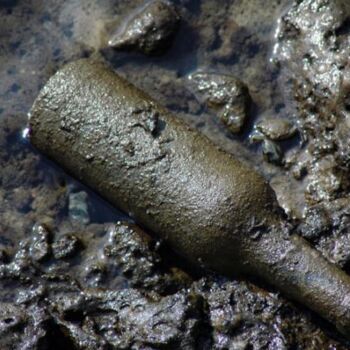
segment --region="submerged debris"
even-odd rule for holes
[[[192,84],[194,91],[198,94],[200,99],[210,108],[211,108],[217,112],[220,119],[232,133],[237,133],[241,131],[245,122],[246,121],[249,107],[250,97],[248,89],[244,83],[232,76],[220,74],[198,72],[190,75],[189,79]]]
[[[162,0],[154,0],[140,8],[133,14],[125,25],[119,28],[112,35],[107,45],[119,50],[134,50],[139,51],[147,55],[156,55],[164,53],[171,45],[174,37],[179,26],[180,17],[172,4]]]
[[[283,156],[283,152],[280,146],[275,142],[268,140],[270,139],[264,139],[262,145],[262,152],[266,161],[273,164],[280,165],[282,164]]]
[[[83,191],[75,193],[71,193],[69,196],[69,214],[70,218],[74,221],[80,222],[84,224],[88,224],[90,220],[87,201],[88,196],[86,192]]]

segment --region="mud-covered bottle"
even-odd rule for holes
[[[136,221],[168,242],[171,247],[188,262],[228,275],[241,275],[258,277],[272,285],[289,297],[307,306],[336,325],[343,334],[350,336],[350,277],[324,258],[301,238],[289,232],[285,224],[273,191],[261,175],[215,146],[209,139],[188,127],[147,95],[120,77],[103,64],[90,60],[80,60],[67,65],[53,76],[39,94],[30,113],[30,137],[34,146],[113,204],[133,217]]]

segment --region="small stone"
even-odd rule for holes
[[[256,129],[262,133],[271,140],[276,141],[280,141],[288,139],[295,135],[297,130],[295,126],[289,121],[285,119],[279,119],[267,118],[262,120],[256,125]]]
[[[232,133],[237,133],[241,131],[247,118],[250,97],[248,89],[244,83],[232,76],[220,74],[208,73],[194,73],[189,76],[189,79],[193,86],[194,91],[207,106],[217,112],[221,120]]]
[[[29,254],[34,261],[40,262],[48,258],[50,254],[51,250],[49,241],[50,239],[50,233],[46,226],[42,224],[34,224],[32,231],[32,237],[29,250]]]
[[[52,244],[52,248],[54,256],[57,259],[63,259],[68,258],[73,256],[78,252],[81,245],[79,239],[73,234],[65,234],[57,241]]]
[[[119,50],[130,50],[139,51],[147,55],[158,55],[164,53],[170,46],[177,30],[179,26],[180,17],[175,9],[170,3],[163,1],[155,0],[142,7],[137,9],[126,24],[117,29],[108,42],[109,46]]]
[[[302,236],[306,238],[311,240],[319,238],[321,235],[331,229],[331,221],[325,209],[319,206],[315,206],[307,209],[303,216],[305,221],[301,224],[300,229]]]
[[[265,139],[262,144],[262,150],[264,157],[265,158],[267,162],[278,165],[281,165],[282,163],[283,158],[283,154],[282,150],[280,146],[274,142],[267,139]]]

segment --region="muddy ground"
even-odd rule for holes
[[[233,349],[349,349],[350,345],[330,325],[303,307],[287,300],[275,290],[256,281],[237,280],[190,269],[161,242],[147,234],[127,217],[70,177],[31,148],[25,136],[28,111],[40,89],[54,72],[67,62],[80,57],[94,56],[109,62],[117,72],[147,92],[186,121],[206,134],[223,148],[262,172],[273,187],[291,225],[331,261],[350,273],[349,169],[350,149],[348,140],[350,100],[349,77],[350,6],[346,0],[263,1],[259,0],[178,0],[172,2],[180,18],[179,25],[170,26],[175,33],[166,38],[172,42],[159,50],[144,52],[144,44],[121,50],[108,47],[108,41],[144,2],[136,0],[66,0],[2,0],[0,4],[0,184],[0,349]],[[205,97],[190,76],[204,71],[206,82],[215,81],[217,74],[231,75],[243,82],[249,92],[249,103],[239,132],[230,130],[220,117],[220,111]],[[229,100],[229,107],[237,111],[237,103]],[[220,109],[228,105],[221,101]]]

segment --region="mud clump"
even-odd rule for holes
[[[301,226],[302,235],[308,236],[327,257],[345,267],[349,258],[346,252],[349,246],[347,230],[344,225],[348,222],[344,214],[344,205],[349,202],[349,162],[350,158],[348,112],[349,86],[348,81],[349,69],[348,60],[349,54],[350,6],[349,1],[305,0],[294,2],[290,9],[281,17],[276,34],[276,41],[273,58],[281,68],[280,81],[287,87],[286,96],[290,95],[293,101],[294,110],[290,111],[295,115],[304,145],[293,162],[291,169],[304,169],[301,177],[298,170],[295,174],[298,181],[302,181],[305,210],[305,217],[311,214]]]
[[[107,44],[117,50],[135,50],[143,53],[147,55],[162,55],[170,46],[179,26],[180,19],[179,15],[173,5],[163,0],[154,0],[140,8],[136,9],[135,13],[130,16],[129,20],[112,34]]]
[[[162,261],[158,251],[160,248],[161,243],[155,241],[147,234],[135,225],[130,225],[120,224],[111,226],[108,232],[108,243],[104,249],[104,254],[111,259],[115,259],[122,274],[127,279],[130,286],[143,290],[154,291],[162,295],[178,290],[191,283],[191,278],[183,271],[173,266],[167,273],[164,265],[162,268]]]
[[[278,119],[266,118],[261,120],[254,126],[254,130],[249,137],[251,143],[262,143],[262,152],[265,160],[270,163],[277,165],[282,165],[284,162],[284,153],[281,146],[279,145],[277,141],[282,141],[287,140],[291,138],[295,135],[297,130],[295,126],[289,121],[285,119]]]
[[[249,108],[249,104],[251,101],[248,89],[245,84],[233,76],[210,73],[202,73],[201,72],[190,74],[189,79],[194,91],[207,106],[215,111],[222,122],[231,133],[239,133],[242,129],[246,121]]]
[[[52,244],[52,250],[53,254],[56,259],[62,259],[67,258],[73,256],[77,253],[80,248],[81,244],[79,240],[76,236],[75,234],[65,234],[57,241]]]
[[[203,322],[202,317],[203,302],[201,296],[184,290],[172,295],[166,294],[162,297],[153,287],[162,286],[162,280],[171,279],[172,271],[160,272],[153,262],[159,261],[159,257],[153,256],[140,237],[141,231],[136,235],[133,227],[123,223],[105,228],[104,235],[96,240],[93,232],[75,233],[83,243],[81,250],[70,250],[69,254],[60,255],[56,251],[66,252],[67,248],[59,250],[56,242],[60,240],[65,242],[73,235],[52,233],[52,243],[48,243],[48,250],[54,252],[43,261],[41,253],[39,260],[33,253],[33,241],[37,247],[38,237],[46,236],[43,225],[37,224],[33,227],[32,236],[22,241],[19,249],[9,262],[0,264],[0,282],[2,287],[0,295],[0,308],[2,316],[0,322],[1,348],[23,349],[31,343],[32,348],[39,347],[43,342],[48,349],[55,341],[55,333],[60,334],[66,344],[70,344],[69,349],[81,348],[94,349],[109,346],[120,349],[129,349],[136,344],[158,347],[167,345],[176,348],[184,348],[194,343]],[[105,265],[105,275],[114,274],[114,282],[118,280],[118,273],[121,285],[117,289],[115,284],[109,285],[110,277],[95,284],[95,289],[90,289],[91,279],[86,280],[84,271],[91,271],[93,266]],[[136,273],[134,277],[129,276],[132,284],[137,285],[144,291],[148,290],[149,296],[145,297],[139,290],[122,288],[123,273],[127,275],[130,272]],[[124,238],[120,241],[115,239],[115,232],[119,232]],[[179,282],[182,290],[187,283]],[[82,327],[76,325],[76,320],[80,320]],[[77,259],[81,260],[79,265],[76,264]],[[121,264],[115,262],[116,257]],[[141,280],[146,282],[143,286]]]
[[[38,225],[34,225],[32,232],[32,241],[30,247],[30,256],[36,261],[41,261],[47,259],[50,253],[50,247],[49,242],[50,238],[50,234],[49,230],[44,226],[46,225],[36,224]]]
[[[261,133],[268,138],[273,141],[279,141],[286,140],[294,136],[296,132],[296,128],[289,120],[285,119],[279,119],[265,118],[257,123],[255,127],[256,131]]]
[[[0,336],[0,344],[3,349],[61,348],[68,349],[167,349],[250,349],[259,350],[263,348],[282,349],[292,346],[296,336],[304,348],[313,349],[314,336],[326,342],[326,336],[311,323],[310,315],[303,315],[276,294],[267,292],[243,281],[231,281],[213,276],[193,278],[181,271],[182,278],[174,278],[174,269],[164,264],[164,257],[158,253],[159,245],[138,227],[125,222],[114,225],[92,226],[85,231],[76,234],[84,244],[81,250],[62,260],[50,255],[45,261],[34,259],[31,253],[33,239],[42,225],[36,224],[30,237],[21,241],[19,249],[6,263],[0,263]],[[104,265],[105,279],[86,279],[86,273],[91,267]],[[51,228],[49,250],[53,251],[54,242],[65,234]],[[172,288],[159,289],[161,285],[170,287],[168,280],[177,281]],[[302,337],[297,329],[309,329]]]

